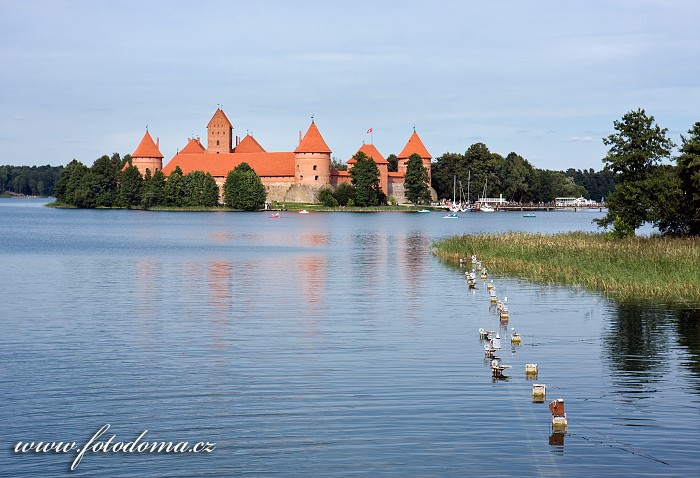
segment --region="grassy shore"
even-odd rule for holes
[[[700,303],[700,238],[637,237],[613,241],[607,239],[603,234],[577,232],[551,235],[522,233],[488,234],[458,236],[434,243],[435,254],[448,261],[458,262],[460,258],[469,258],[475,253],[491,272],[510,275],[545,283],[576,284],[623,299],[651,299],[677,303]]]

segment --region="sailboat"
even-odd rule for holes
[[[494,212],[494,208],[488,204],[484,203],[482,203],[481,208],[480,206],[480,211],[485,212]],[[482,196],[481,198],[482,202],[485,200],[486,196],[487,185],[488,177],[486,177],[483,191]]]
[[[468,212],[472,210],[471,206],[470,205],[470,171],[469,169],[468,176],[468,190],[466,203],[461,201],[461,197],[463,194],[463,190],[461,182],[460,183],[460,197],[461,209],[460,207],[461,212]]]
[[[455,173],[453,180],[454,180],[453,189],[453,199],[452,203],[450,207],[450,211],[455,212],[459,212],[460,210],[460,206],[456,201],[456,182],[457,182],[456,178],[456,174]]]

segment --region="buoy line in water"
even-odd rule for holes
[[[579,437],[588,442],[596,442],[602,445],[615,448],[630,454],[651,460],[665,465],[670,466],[670,463],[644,452],[637,450],[637,449],[618,440],[576,420],[575,423],[605,438],[605,440],[597,440],[581,434],[574,434],[566,432],[569,436]],[[555,343],[594,343],[594,339],[570,339],[563,341],[560,340]],[[527,343],[528,346],[537,347],[550,345],[556,342]],[[521,407],[516,407],[517,414],[524,419]],[[496,295],[490,289],[489,294],[490,300]],[[562,387],[556,386],[550,386],[549,389],[559,389]],[[597,397],[593,398],[584,398],[581,400],[599,399]],[[503,376],[502,379],[507,382],[509,377]],[[509,393],[513,394],[512,388]]]

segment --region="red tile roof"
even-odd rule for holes
[[[178,154],[185,154],[202,153],[206,150],[198,138],[190,138],[187,144]]]
[[[163,158],[163,156],[154,142],[148,131],[147,130],[141,141],[131,156],[134,157],[157,158]]]
[[[208,129],[212,124],[213,123],[217,123],[222,122],[229,127],[233,128],[232,124],[227,117],[223,111],[219,108],[217,108],[216,112],[215,112],[207,126]]]
[[[423,159],[431,159],[432,157],[425,147],[421,140],[417,134],[414,130],[405,147],[398,156],[399,159],[406,159],[416,152]]]
[[[365,153],[368,157],[372,158],[377,165],[382,164],[388,164],[388,162],[381,154],[373,144],[363,144],[358,151]],[[346,162],[349,164],[353,164],[357,161],[352,157]]]
[[[214,154],[205,152],[190,154],[180,152],[167,163],[162,172],[167,176],[173,172],[176,166],[180,166],[184,174],[198,170],[208,172],[215,177],[224,177],[240,163],[245,162],[251,166],[260,177],[294,177],[294,153],[290,152],[235,153]]]
[[[330,149],[325,142],[313,120],[310,126],[304,137],[294,152],[297,153],[331,153]]]
[[[265,152],[264,148],[250,135],[246,135],[240,143],[234,148],[233,153],[239,154],[242,153],[258,153]]]

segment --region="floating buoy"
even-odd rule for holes
[[[559,432],[566,431],[568,424],[567,418],[564,409],[564,399],[558,399],[551,402],[550,401],[549,408],[552,415],[552,432]]]
[[[514,328],[512,328],[511,339],[511,343],[513,344],[517,344],[517,345],[521,344],[521,338],[520,334],[517,333]]]
[[[489,291],[495,288],[495,285],[493,283],[493,279],[487,286],[487,288]]]
[[[490,343],[493,348],[497,350],[500,350],[501,348],[501,341],[500,337],[498,333],[496,333],[495,337],[490,340]]]
[[[532,401],[536,403],[543,403],[546,397],[546,384],[533,384],[532,391]]]
[[[537,364],[527,363],[529,364],[525,364],[525,370],[526,378],[537,378],[538,372],[538,366]]]
[[[484,344],[484,349],[485,357],[488,358],[494,358],[494,355],[496,351],[496,349],[492,347],[491,343],[489,342]]]
[[[508,320],[509,318],[509,312],[506,305],[504,304],[503,304],[500,310],[499,315],[501,320]]]

